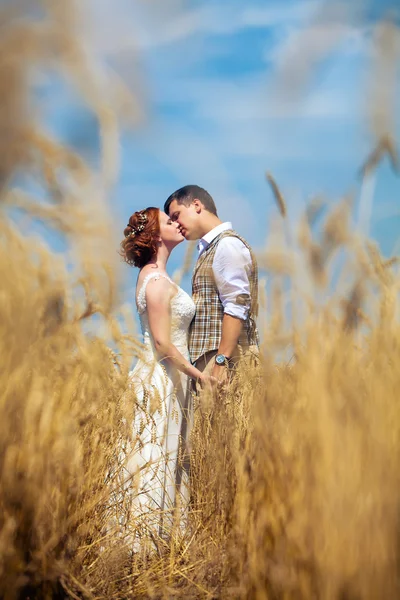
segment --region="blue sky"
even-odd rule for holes
[[[284,193],[291,222],[295,225],[309,198],[320,193],[333,203],[350,190],[361,191],[357,171],[373,144],[367,118],[372,29],[377,20],[397,4],[393,1],[354,1],[341,4],[317,0],[236,0],[190,1],[90,0],[86,14],[86,46],[106,64],[114,68],[141,99],[145,117],[137,129],[124,131],[121,140],[121,173],[112,198],[116,229],[122,231],[131,213],[146,206],[160,206],[173,190],[188,183],[197,183],[214,195],[222,220],[232,220],[235,227],[256,248],[264,245],[276,212],[275,203],[265,181],[266,169],[274,174]],[[98,145],[97,123],[88,111],[61,84],[53,84],[42,91],[48,123],[55,132],[94,162]],[[385,162],[378,171],[369,230],[387,256],[396,249],[400,228],[399,198],[400,182]],[[180,265],[184,251],[183,244],[173,254],[170,265],[171,273]],[[137,272],[128,270],[126,274],[126,298],[130,296]],[[310,62],[313,66],[306,80],[295,75],[306,73]],[[394,126],[398,135],[400,128],[398,119]],[[185,279],[184,287],[189,290],[189,279]]]

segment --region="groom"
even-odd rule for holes
[[[230,222],[223,222],[219,219],[214,201],[206,190],[196,185],[187,185],[170,195],[164,206],[165,211],[173,221],[178,222],[181,232],[187,240],[198,240],[198,259],[194,269],[192,281],[192,293],[196,308],[196,313],[191,325],[189,337],[189,349],[192,361],[199,370],[208,372],[221,381],[227,380],[229,371],[239,359],[242,351],[258,353],[259,338],[255,321],[258,310],[258,273],[256,260],[248,243],[234,231]]]

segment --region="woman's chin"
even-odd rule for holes
[[[184,241],[185,241],[185,238],[182,236],[181,236],[175,241],[174,242],[173,248],[174,247],[175,247],[180,244]]]

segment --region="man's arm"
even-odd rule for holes
[[[222,354],[230,358],[235,354],[244,323],[247,319],[250,305],[250,287],[248,271],[251,267],[251,259],[250,252],[238,238],[228,237],[220,241],[213,263],[213,270],[216,283],[224,311],[221,339],[218,349],[218,354]],[[225,378],[227,371],[225,366],[214,365],[212,374],[219,379]]]
[[[242,331],[243,321],[238,318],[225,313],[223,317],[222,326],[222,332],[220,344],[218,350],[218,354],[222,354],[230,358],[236,351],[241,332]],[[212,375],[218,379],[224,379],[227,373],[227,366],[215,364],[213,368]]]

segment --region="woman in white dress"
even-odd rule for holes
[[[133,506],[132,523],[136,539],[136,547],[150,538],[154,541],[157,536],[164,537],[170,533],[174,522],[178,524],[188,498],[188,480],[186,446],[188,431],[188,418],[191,411],[189,385],[190,380],[196,380],[203,386],[211,382],[210,376],[201,372],[191,364],[188,349],[188,329],[195,313],[195,306],[189,295],[172,281],[165,270],[171,251],[184,240],[177,224],[157,208],[151,207],[132,214],[124,231],[125,238],[121,243],[122,255],[127,263],[140,269],[136,289],[136,301],[143,337],[144,351],[130,375],[137,401],[134,423],[133,439],[137,440],[126,465]]]

